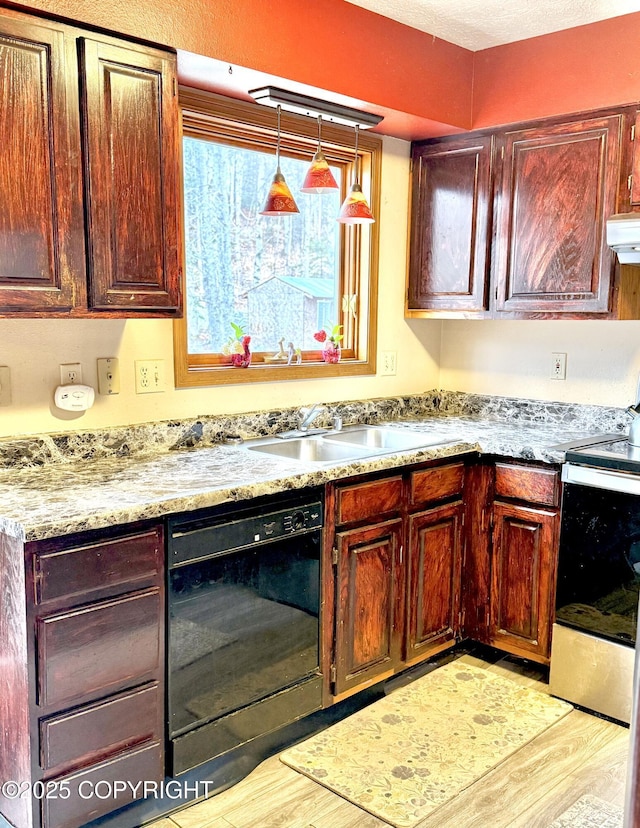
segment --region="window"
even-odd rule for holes
[[[375,373],[375,342],[377,225],[347,227],[335,221],[352,179],[354,131],[323,123],[322,146],[340,190],[317,196],[298,192],[317,143],[316,120],[282,114],[281,168],[300,210],[300,215],[273,217],[259,216],[275,170],[275,110],[187,89],[181,91],[183,122],[184,262],[185,315],[175,323],[176,378],[178,387],[299,378]],[[361,133],[359,142],[360,178],[375,215],[379,210],[378,190],[381,142],[377,136]],[[252,363],[248,371],[232,367],[224,346],[234,335],[235,325],[251,336]],[[342,361],[337,364],[324,364],[314,332],[342,324]],[[275,354],[288,350],[290,342],[301,354],[302,364],[287,366]]]

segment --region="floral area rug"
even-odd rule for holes
[[[591,795],[585,795],[579,799],[552,824],[549,828],[623,828],[623,809]]]
[[[283,762],[397,828],[410,828],[485,774],[572,710],[570,705],[479,668],[452,662],[430,673],[283,753],[280,758]]]

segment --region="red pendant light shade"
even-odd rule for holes
[[[264,206],[260,214],[267,216],[274,216],[294,214],[300,212],[282,173],[280,167],[280,120],[281,108],[278,104],[277,109],[277,133],[276,154],[277,168]]]
[[[361,224],[369,224],[376,221],[370,209],[359,182],[358,173],[358,145],[359,127],[356,123],[355,131],[354,182],[349,193],[343,203],[337,220],[341,223],[350,225]]]
[[[344,224],[362,224],[375,222],[375,219],[370,209],[366,199],[362,191],[360,184],[356,182],[352,186],[348,195],[343,203],[338,217],[338,221]]]
[[[263,208],[260,214],[267,216],[273,216],[291,214],[300,212],[297,205],[281,171],[279,165],[275,174]]]
[[[322,116],[318,114],[318,147],[305,178],[300,192],[307,193],[315,193],[319,194],[339,188],[337,184],[321,148],[321,130]]]
[[[321,193],[333,190],[339,188],[337,184],[326,159],[324,155],[321,151],[317,151],[313,157],[312,161],[301,188],[301,192],[308,193]]]

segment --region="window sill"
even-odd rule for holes
[[[277,382],[293,380],[335,378],[372,375],[376,373],[375,361],[344,360],[336,364],[324,363],[305,363],[298,365],[269,365],[262,363],[253,364],[247,368],[239,368],[227,366],[212,367],[208,366],[188,366],[176,360],[176,387],[181,388],[262,382]]]

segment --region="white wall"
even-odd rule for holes
[[[442,325],[440,388],[486,394],[624,407],[635,400],[640,366],[640,322],[588,321],[492,321],[478,320],[458,321],[446,320]],[[567,353],[567,377],[565,381],[550,380],[551,352]],[[430,322],[420,320],[427,327]]]
[[[217,413],[229,413],[298,405],[318,401],[326,402],[420,392],[438,386],[441,323],[416,328],[403,320],[406,260],[407,212],[409,185],[409,143],[395,139],[384,138],[380,227],[378,351],[397,350],[397,376],[266,383],[211,388],[174,390],[173,385],[172,321],[168,320],[30,320],[0,319],[0,364],[11,367],[13,400],[12,406],[0,408],[0,436],[81,429]],[[82,362],[83,381],[97,388],[97,357],[119,357],[121,373],[121,393],[116,397],[97,396],[95,406],[83,415],[67,414],[53,407],[52,394],[59,381],[59,363]],[[134,359],[165,359],[168,377],[168,391],[159,394],[135,395]]]

